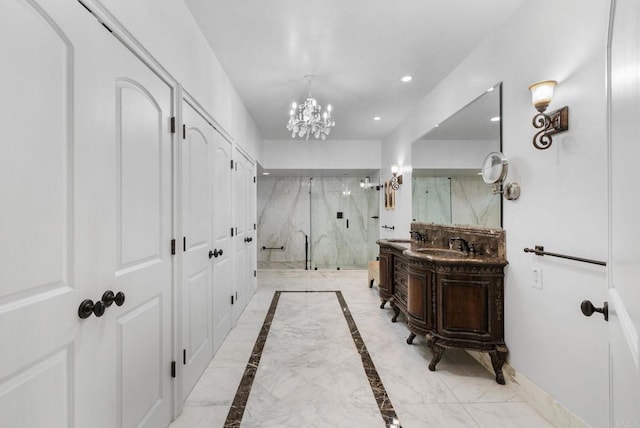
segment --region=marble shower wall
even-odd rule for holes
[[[491,227],[501,227],[500,216],[500,195],[494,195],[490,186],[487,186],[479,176],[455,176],[450,178],[446,177],[413,177],[412,201],[413,219],[420,222],[442,224],[479,225]]]
[[[305,269],[305,237],[310,235],[310,183],[308,177],[274,177],[262,176],[258,178],[257,189],[257,200],[258,218],[257,233],[258,261],[259,265],[268,262],[287,263],[289,267]],[[272,248],[284,247],[284,249],[263,249],[263,247]]]
[[[413,221],[441,224],[451,224],[451,179],[446,177],[413,177],[412,186],[412,209],[413,213],[412,217]]]
[[[258,264],[263,267],[282,267],[305,268],[305,235],[309,237],[309,246],[310,268],[366,268],[367,262],[377,257],[377,246],[374,241],[379,237],[379,221],[370,217],[378,216],[380,193],[374,189],[363,190],[360,186],[360,177],[270,177],[262,176],[258,181]],[[284,250],[263,248],[278,248],[284,245]],[[342,218],[338,218],[338,213],[342,213]]]

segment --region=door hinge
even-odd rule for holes
[[[231,168],[233,171],[234,167],[234,161],[232,160],[230,162]]]
[[[171,133],[175,133],[176,131],[176,119],[175,117],[171,117],[170,120],[170,131]]]
[[[231,295],[231,305],[234,305],[234,297],[235,296]]]
[[[186,249],[186,237],[183,237],[183,252],[184,252],[188,251]]]
[[[236,236],[238,232],[237,230],[237,227],[235,227],[235,232]]]
[[[236,291],[235,296],[237,302],[238,297],[238,293]]]
[[[171,254],[174,255],[176,254],[176,241],[177,240],[173,239],[171,241]]]
[[[171,363],[171,376],[172,378],[176,378],[176,363],[177,362],[173,361]]]
[[[184,123],[182,127],[183,135],[183,139],[186,139],[186,126]]]
[[[253,276],[256,277],[257,277],[257,272],[255,269],[253,272]]]
[[[231,227],[231,237],[235,236],[234,235],[234,229],[235,228]]]
[[[256,183],[256,178],[254,175],[253,180],[253,182]]]
[[[257,226],[255,222],[253,225],[253,229],[256,230],[257,228]]]
[[[183,365],[186,365],[187,361],[186,360],[186,349],[183,349]]]

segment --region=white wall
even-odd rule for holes
[[[264,142],[262,166],[266,169],[379,169],[381,164],[381,143],[377,141],[324,141],[311,139],[307,141],[298,139],[293,140],[268,140]]]
[[[261,161],[261,137],[255,124],[200,30],[186,5],[183,1],[167,0],[96,0],[92,3],[102,3],[176,80],[207,110],[224,130],[239,145],[255,160]]]
[[[459,109],[498,81],[503,81],[503,150],[510,162],[510,180],[519,182],[523,193],[518,201],[504,201],[504,226],[506,230],[508,259],[505,293],[505,328],[510,364],[590,425],[600,427],[608,426],[608,383],[607,326],[601,317],[584,318],[578,306],[584,298],[600,305],[607,298],[605,268],[564,260],[525,254],[523,248],[541,244],[549,251],[603,260],[607,257],[607,176],[605,63],[609,0],[567,1],[540,0],[526,3],[499,29],[487,39],[425,98],[418,108],[382,142],[382,180],[389,178],[389,166],[394,163],[407,166],[411,164],[411,142]],[[535,149],[531,142],[535,130],[530,123],[535,111],[530,102],[529,84],[543,79],[554,79],[560,82],[550,109],[570,106],[570,130],[555,136],[552,147],[543,151]],[[406,237],[411,214],[411,191],[402,187],[397,194],[396,211],[381,211],[381,224],[395,224],[395,230],[386,232],[388,237]],[[543,268],[543,290],[531,288],[531,269],[535,266]]]

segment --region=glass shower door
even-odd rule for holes
[[[360,179],[356,177],[319,177],[311,179],[310,218],[311,222],[310,239],[311,269],[359,269],[366,268],[369,257],[370,235],[369,231],[370,219],[370,192],[378,193],[374,190],[365,190],[360,187]]]

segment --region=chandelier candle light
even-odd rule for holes
[[[322,107],[311,94],[311,82],[315,76],[306,74],[305,78],[308,82],[309,86],[309,95],[303,104],[298,105],[294,102],[290,111],[289,120],[287,124],[287,129],[292,132],[292,138],[298,137],[305,137],[307,141],[311,134],[317,139],[325,140],[331,129],[335,124],[331,116],[332,106],[327,104],[327,110],[322,113]]]

